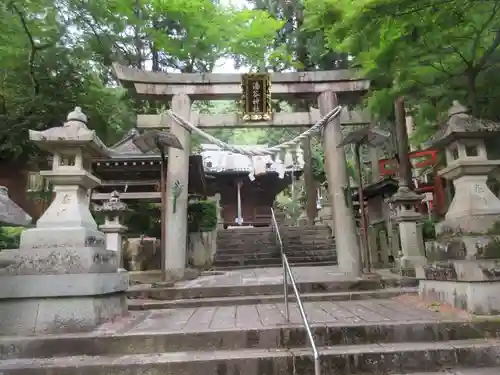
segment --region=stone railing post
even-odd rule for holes
[[[119,267],[123,270],[123,258],[122,249],[123,235],[128,229],[122,222],[124,214],[128,211],[127,205],[120,200],[120,194],[115,190],[111,195],[110,199],[102,204],[101,206],[95,206],[95,212],[102,212],[105,216],[105,223],[98,228],[106,235],[106,249],[117,252]]]
[[[30,335],[38,333],[49,333],[91,331],[104,322],[126,314],[127,308],[125,293],[128,286],[128,276],[126,272],[118,272],[117,252],[106,250],[104,234],[99,231],[89,209],[88,190],[99,185],[101,181],[88,170],[93,157],[106,157],[106,148],[93,131],[86,128],[87,118],[78,107],[67,116],[67,121],[63,126],[51,128],[44,131],[29,131],[30,140],[53,155],[52,169],[40,173],[53,184],[55,196],[51,204],[37,223],[36,228],[27,229],[22,233],[19,250],[1,251],[0,259],[9,259],[12,263],[0,270],[0,307],[2,314],[0,321],[0,333],[4,335]]]

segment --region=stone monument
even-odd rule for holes
[[[109,200],[105,202],[100,206],[95,206],[95,211],[104,213],[105,217],[105,223],[98,228],[106,235],[106,249],[117,253],[119,267],[123,271],[123,255],[122,253],[123,235],[128,229],[122,222],[124,214],[129,210],[126,204],[120,200],[120,195],[117,191],[113,191]]]
[[[439,172],[441,176],[454,182],[455,194],[444,220],[436,225],[436,242],[432,250],[433,263],[417,269],[417,276],[420,280],[419,292],[423,297],[442,301],[476,314],[500,314],[500,200],[491,192],[486,183],[488,175],[500,165],[500,161],[489,160],[484,139],[500,131],[500,124],[493,123],[474,118],[468,114],[466,108],[455,101],[448,114],[448,120],[433,139],[433,147],[445,147],[447,166]]]
[[[53,184],[54,200],[37,223],[36,227],[22,232],[19,249],[0,252],[0,263],[8,265],[0,269],[0,335],[27,335],[43,333],[90,331],[102,323],[128,313],[125,292],[128,286],[128,274],[119,271],[117,253],[106,249],[105,236],[98,228],[89,210],[88,190],[100,184],[100,180],[90,173],[92,157],[101,157],[107,154],[107,149],[92,130],[86,127],[87,118],[78,107],[68,115],[65,125],[42,131],[29,131],[30,139],[43,149],[53,154],[52,170],[40,173]]]

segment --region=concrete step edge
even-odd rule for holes
[[[256,268],[255,265],[237,265],[230,266],[218,265],[214,265],[214,270],[223,272],[225,271],[229,271],[245,269],[249,269]],[[300,263],[294,263],[290,262],[292,266],[322,266],[337,265],[338,263],[336,259],[331,261],[310,262]],[[281,263],[277,264],[260,265],[259,268],[274,268],[277,266],[281,265]]]
[[[301,367],[313,367],[311,349],[274,350],[266,349],[251,349],[175,352],[109,356],[78,356],[51,358],[36,358],[4,360],[0,361],[0,372],[16,375],[26,374],[25,370],[29,370],[29,374],[57,374],[63,370],[78,369],[78,374],[117,374],[125,369],[136,369],[135,374],[145,374],[154,369],[167,369],[173,371],[184,369],[189,371],[200,365],[229,361],[233,363],[242,361],[246,367],[252,361],[259,362],[266,359],[275,360],[287,358],[292,361],[273,363],[293,367],[300,363]],[[390,367],[388,372],[393,373],[395,368],[413,372],[421,370],[436,371],[443,368],[443,365],[453,367],[464,365],[470,367],[491,367],[500,365],[500,340],[462,340],[433,343],[418,343],[412,342],[381,344],[351,345],[323,348],[318,348],[323,363],[333,358],[336,365],[345,366],[355,364],[357,373],[369,366],[372,370],[379,370],[374,367],[386,365]],[[440,351],[449,352],[439,363],[427,355]],[[481,354],[478,359],[480,363],[471,363],[470,358],[472,354]],[[255,375],[262,373],[255,368]],[[394,363],[395,356],[401,359]],[[373,363],[374,358],[382,361]],[[207,368],[207,373],[213,373]],[[459,356],[462,352],[466,356]],[[277,369],[272,373],[278,373]]]
[[[277,257],[269,258],[252,258],[248,257],[232,259],[214,259],[214,265],[226,264],[228,265],[233,264],[238,265],[242,263],[247,264],[254,264],[258,265],[265,264],[281,264],[281,257]],[[289,263],[305,263],[309,262],[336,261],[338,257],[334,256],[328,256],[318,257],[313,256],[309,257],[288,257]]]
[[[144,302],[140,299],[129,299],[129,310],[133,311],[142,310],[146,308],[139,308],[141,304],[145,306],[167,306],[165,308],[177,308],[199,304],[205,306],[220,306],[222,302],[225,305],[232,305],[236,304],[240,305],[260,303],[269,303],[282,302],[284,296],[280,295],[258,295],[254,296],[215,297],[198,298],[194,299],[160,300],[151,300]],[[321,301],[339,301],[373,299],[383,299],[395,297],[404,294],[414,294],[418,293],[418,288],[410,287],[404,287],[402,288],[389,288],[377,290],[346,292],[316,293],[304,293],[300,295],[303,302]],[[293,294],[289,296],[289,301],[296,301],[295,296]]]
[[[284,326],[279,326],[252,328],[234,328],[215,331],[211,330],[164,332],[141,332],[129,334],[94,334],[50,335],[30,337],[8,337],[0,339],[1,360],[32,358],[50,358],[80,356],[112,356],[146,354],[155,352],[159,353],[226,350],[269,349],[293,350],[307,348],[306,329],[300,324],[291,324]],[[385,345],[412,342],[422,345],[432,342],[440,343],[452,340],[465,342],[469,340],[485,340],[482,335],[492,337],[498,328],[484,322],[472,324],[470,327],[464,328],[464,321],[450,320],[421,320],[423,321],[389,322],[364,322],[357,324],[340,325],[336,323],[314,324],[311,328],[318,347],[329,348],[345,347],[358,348],[375,342]],[[366,337],[359,334],[366,331]],[[420,331],[425,335],[416,333]]]

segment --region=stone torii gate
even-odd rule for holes
[[[238,100],[242,98],[242,74],[215,74],[147,72],[137,69],[114,64],[113,68],[116,77],[125,88],[138,99],[163,102],[171,101],[170,110],[200,128],[287,127],[309,127],[341,103],[353,103],[369,89],[369,80],[357,78],[355,71],[349,70],[306,72],[274,73],[270,74],[273,98],[283,99],[312,98],[317,99],[319,110],[311,108],[309,112],[281,113],[274,113],[268,121],[244,121],[242,117],[235,113],[220,115],[206,115],[192,111],[192,102],[196,100]],[[334,210],[334,225],[336,238],[338,263],[341,271],[353,275],[359,275],[361,268],[361,261],[353,215],[347,204],[345,188],[347,184],[346,164],[344,150],[337,147],[342,141],[341,125],[369,124],[370,119],[367,113],[344,109],[340,115],[325,126],[323,131],[325,155],[325,165],[330,197]],[[176,210],[168,209],[165,217],[167,250],[165,259],[167,272],[174,278],[182,277],[184,272],[186,253],[188,162],[190,150],[190,131],[168,116],[162,115],[138,115],[137,124],[138,128],[169,128],[183,146],[183,150],[168,149],[167,192],[167,207],[172,207],[175,199]]]

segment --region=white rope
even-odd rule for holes
[[[308,137],[315,132],[320,130],[328,123],[338,116],[339,116],[342,110],[342,106],[337,106],[320,119],[317,123],[310,128],[296,137],[290,140],[275,146],[266,148],[246,149],[229,144],[218,139],[198,128],[182,117],[170,110],[166,113],[171,116],[177,123],[192,130],[210,142],[225,150],[248,156],[258,156],[273,155],[291,147],[295,145],[305,138]]]

